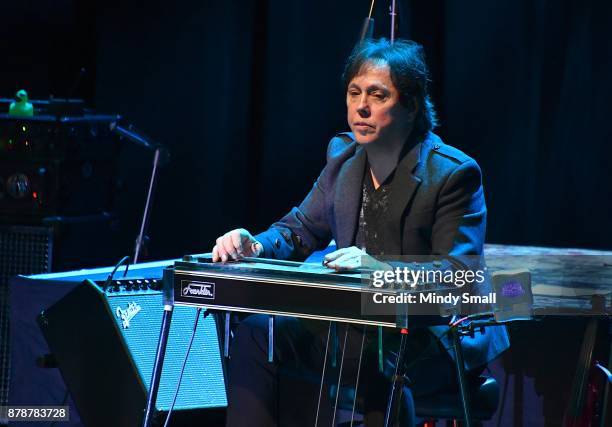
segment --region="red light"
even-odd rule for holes
[[[33,192],[32,195],[34,199],[37,199],[38,198],[38,194],[37,192]]]

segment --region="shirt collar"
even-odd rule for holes
[[[403,144],[385,149],[380,149],[377,147],[365,145],[364,148],[366,152],[367,164],[374,174],[380,184],[383,184],[393,173],[402,159],[416,144],[415,139],[411,134]],[[365,170],[367,174],[369,171]]]

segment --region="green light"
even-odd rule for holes
[[[27,128],[24,124],[22,127],[22,131],[25,132],[27,131]]]
[[[9,145],[12,145],[13,143],[12,139],[9,139],[8,143],[9,141]]]

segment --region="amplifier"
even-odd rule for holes
[[[141,424],[155,359],[163,312],[163,298],[159,282],[154,279],[131,279],[115,281],[104,291],[99,284],[86,280],[54,305],[43,311],[38,320],[40,326],[83,421],[88,426],[135,426]],[[216,324],[214,316],[204,317],[202,312],[173,412],[171,425],[204,425],[211,417],[218,417],[220,412],[211,409],[227,407],[225,380]],[[196,318],[196,309],[189,307],[175,307],[156,409],[156,423],[162,424],[171,405]]]
[[[8,401],[10,369],[9,327],[8,284],[9,278],[17,274],[27,275],[50,272],[51,265],[53,236],[50,227],[0,226],[0,406],[6,406]],[[7,420],[0,419],[0,424],[7,422]]]
[[[93,215],[112,210],[117,185],[115,176],[120,146],[119,142],[110,129],[110,122],[117,120],[117,116],[90,115],[58,118],[54,116],[16,117],[0,114],[0,222],[21,225],[39,224],[46,217]]]

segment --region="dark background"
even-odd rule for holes
[[[162,170],[151,219],[149,259],[158,259],[211,250],[215,237],[239,225],[256,232],[264,228],[302,200],[323,166],[327,141],[337,132],[347,130],[340,74],[369,8],[369,0],[317,1],[129,1],[32,0],[2,4],[0,96],[12,97],[18,88],[26,88],[34,100],[67,95],[81,67],[88,69],[76,93],[98,112],[121,114],[126,120],[169,147],[173,161]],[[610,158],[612,153],[610,124],[612,7],[608,2],[523,0],[423,2],[400,0],[400,35],[424,44],[431,70],[433,98],[442,123],[436,132],[446,141],[474,157],[482,166],[489,213],[487,242],[494,243],[612,249],[612,228],[609,224],[612,210]],[[117,201],[121,221],[107,250],[108,262],[132,251],[145,198],[152,153],[128,144],[122,149],[121,174],[125,186]],[[389,36],[388,2],[377,1],[375,36]]]

